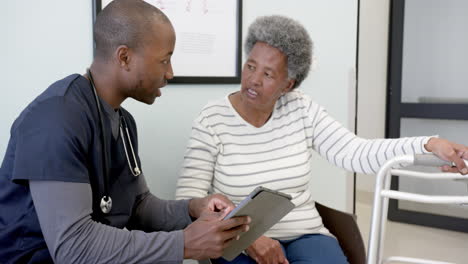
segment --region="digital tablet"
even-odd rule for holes
[[[253,191],[233,210],[224,218],[224,220],[237,216],[250,216],[251,220],[248,231],[241,234],[239,240],[233,240],[229,246],[229,247],[224,250],[222,257],[229,261],[233,260],[237,256],[257,239],[261,236],[295,207],[291,201],[292,197],[289,195],[260,186]]]

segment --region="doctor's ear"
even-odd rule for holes
[[[120,67],[123,68],[128,71],[131,58],[131,52],[127,45],[121,45],[119,46],[118,46],[115,53],[115,57]]]

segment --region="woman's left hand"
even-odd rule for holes
[[[455,164],[455,168],[447,165],[442,166],[442,171],[449,172],[460,173],[464,175],[468,174],[468,169],[463,159],[468,159],[468,147],[463,145],[452,142],[445,139],[439,138],[431,138],[425,145],[426,150],[431,152],[440,158],[447,161],[453,162]]]
[[[235,205],[225,196],[221,194],[214,194],[203,198],[195,198],[190,201],[189,206],[189,210],[190,216],[196,218],[200,217],[201,213],[207,210],[213,212],[223,212],[220,215],[220,219],[224,218],[227,214],[235,208]]]

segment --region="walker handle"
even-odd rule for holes
[[[432,154],[415,154],[414,157],[414,165],[422,166],[435,167],[440,167],[446,165],[450,166],[454,166],[455,165],[451,162],[443,160]]]

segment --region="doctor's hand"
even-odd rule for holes
[[[189,213],[191,217],[195,218],[199,218],[201,214],[205,211],[216,212],[222,212],[221,218],[223,218],[231,211],[235,208],[235,205],[225,196],[221,194],[215,194],[202,198],[195,198],[189,201]]]
[[[223,250],[229,246],[230,242],[235,239],[239,239],[239,235],[244,232],[248,231],[249,227],[248,225],[251,220],[249,216],[235,217],[223,221],[223,212],[213,212],[208,210],[203,212],[198,219],[183,230],[184,236],[184,259],[192,259],[199,260],[211,258],[217,258],[221,257]]]
[[[272,239],[265,236],[262,236],[246,249],[247,254],[259,264],[289,264],[289,263],[285,256],[280,244],[277,240]]]
[[[452,142],[445,139],[437,138],[431,138],[424,146],[426,149],[434,154],[438,157],[444,160],[453,162],[455,164],[455,168],[447,165],[442,166],[442,171],[447,172],[451,172],[464,174],[464,175],[468,174],[468,169],[463,159],[468,159],[468,147],[463,145]]]

